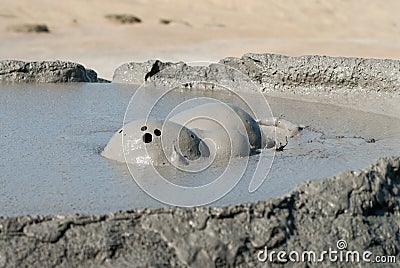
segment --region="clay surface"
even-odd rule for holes
[[[338,239],[347,240],[349,250],[370,251],[375,255],[391,255],[400,258],[400,208],[400,157],[391,157],[378,159],[364,170],[347,171],[328,179],[302,183],[291,193],[282,197],[248,204],[220,207],[206,207],[186,209],[169,208],[123,211],[105,215],[64,215],[0,217],[0,266],[97,266],[101,265],[120,266],[142,265],[159,266],[188,266],[193,267],[216,266],[265,266],[257,260],[257,253],[267,246],[269,250],[311,250],[320,251],[335,247]],[[350,99],[360,102],[357,94],[381,98],[381,106],[377,106],[378,101],[373,99],[366,102],[369,110],[391,115],[386,126],[375,131],[377,135],[382,131],[394,129],[392,137],[398,137],[398,112],[389,100],[398,100],[400,81],[399,61],[346,58],[335,58],[315,56],[294,57],[266,54],[247,54],[241,58],[230,58],[220,61],[240,70],[251,77],[266,93],[284,92],[296,97],[302,94],[334,94],[338,105],[345,103],[351,105]],[[129,70],[124,65],[115,73],[114,82],[138,83],[145,82],[163,85],[176,85],[176,74],[185,77],[187,71],[194,72],[193,76],[216,82],[223,80],[235,85],[228,67],[192,67],[183,63],[167,65],[173,68],[165,72],[156,71],[166,67],[161,63],[138,64]],[[336,126],[345,126],[348,130],[365,129],[365,124],[355,119],[350,123],[335,121]],[[324,267],[341,266],[341,263],[320,263]],[[351,113],[344,119],[351,120],[355,113]],[[347,137],[332,137],[333,142]],[[307,267],[307,263],[299,263],[298,267]],[[28,82],[41,81],[29,77]],[[186,89],[194,86],[190,83],[186,83]],[[268,264],[281,268],[279,263]],[[187,80],[193,79],[192,75],[186,75]],[[358,147],[343,148],[350,151]],[[23,81],[16,75],[15,81]]]

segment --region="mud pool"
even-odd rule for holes
[[[148,207],[166,206],[150,197],[138,187],[125,165],[103,158],[100,153],[111,137],[122,125],[128,103],[135,91],[135,87],[112,84],[69,84],[65,85],[0,85],[0,96],[1,129],[0,136],[0,215],[87,213],[106,213],[118,210]],[[300,182],[332,176],[343,170],[363,168],[378,157],[387,156],[398,156],[400,151],[400,123],[399,114],[393,117],[325,104],[266,96],[273,114],[308,126],[299,137],[292,138],[283,152],[276,152],[267,179],[255,193],[249,193],[248,189],[252,174],[245,172],[244,176],[230,193],[212,204],[216,206],[252,202],[282,195],[289,192]],[[211,97],[246,107],[233,95],[195,91],[177,91],[166,96],[154,110],[154,116],[162,118],[177,104],[194,97]],[[178,185],[197,185],[208,182],[223,169],[217,166],[206,173],[197,175],[195,179],[190,175],[166,168],[163,172]],[[142,96],[143,113],[128,114],[127,121],[146,116],[146,105],[152,104],[157,91],[150,91]],[[234,161],[248,161],[249,167],[256,166],[259,158],[253,156],[248,159],[238,159]],[[146,169],[139,169],[141,176],[147,177]],[[154,178],[148,177],[149,183],[158,183]]]

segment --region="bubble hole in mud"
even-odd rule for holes
[[[152,136],[153,138],[152,134],[148,133],[145,133],[143,136],[143,141],[144,143],[148,143],[152,142]]]

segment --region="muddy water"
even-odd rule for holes
[[[110,84],[76,84],[72,85],[42,85],[0,86],[0,112],[1,116],[0,145],[0,215],[71,213],[101,213],[138,207],[157,207],[165,205],[146,195],[135,183],[126,166],[103,158],[99,154],[113,134],[122,124],[126,108],[135,90],[133,86],[125,86]],[[287,193],[302,181],[322,178],[334,175],[342,170],[362,168],[377,157],[399,155],[400,149],[400,122],[399,118],[364,112],[338,106],[276,98],[267,98],[274,115],[283,116],[288,120],[308,126],[301,136],[291,139],[283,152],[277,152],[267,179],[257,191],[251,194],[247,191],[252,176],[248,172],[230,193],[211,205],[221,205],[248,202],[274,197]],[[154,115],[162,117],[178,103],[196,96],[212,97],[242,105],[238,99],[234,96],[192,91],[170,93],[154,110]],[[165,171],[178,183],[185,185],[197,184],[200,177],[206,182],[215,174],[221,171],[217,167],[193,181],[191,176],[169,170]],[[143,95],[141,105],[146,108],[146,102],[152,102],[155,92],[149,92]],[[258,156],[235,161],[249,161],[249,167],[257,165]],[[128,120],[142,117],[146,114],[143,108],[143,113],[129,114]],[[370,144],[371,137],[376,141]],[[147,176],[144,168],[142,175]]]

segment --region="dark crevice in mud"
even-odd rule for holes
[[[161,62],[158,60],[157,59],[153,65],[152,64],[151,70],[147,73],[146,74],[144,78],[144,81],[147,81],[148,78],[150,78],[161,71],[160,66]]]

